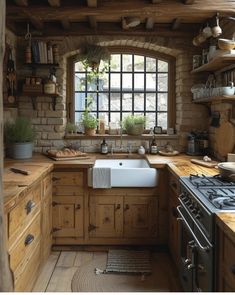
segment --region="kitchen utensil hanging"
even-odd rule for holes
[[[15,66],[12,54],[12,50],[10,47],[9,54],[7,64],[7,75],[8,91],[8,95],[7,99],[9,103],[13,104],[15,102],[16,88],[16,75]]]

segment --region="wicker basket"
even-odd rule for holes
[[[234,40],[224,39],[218,39],[218,47],[223,50],[231,50],[235,48],[235,42]]]

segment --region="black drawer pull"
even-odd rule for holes
[[[30,199],[27,203],[25,208],[26,210],[27,216],[29,214],[36,205],[35,202],[34,202],[31,200]]]
[[[25,246],[29,245],[30,244],[34,241],[34,236],[30,234],[28,235],[27,236],[25,240]]]

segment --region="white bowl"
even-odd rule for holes
[[[228,86],[226,87],[221,87],[222,96],[223,95],[228,95],[229,96],[234,95],[234,87]]]

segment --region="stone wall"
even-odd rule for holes
[[[51,98],[41,97],[37,99],[36,107],[33,111],[30,98],[21,96],[19,102],[19,114],[31,117],[37,134],[37,138],[35,144],[35,151],[41,152],[53,147],[62,147],[63,145],[72,144],[63,139],[66,122],[66,74],[67,58],[79,52],[80,45],[85,42],[91,42],[105,46],[133,47],[147,49],[171,55],[176,58],[176,128],[179,139],[159,140],[159,146],[164,146],[169,140],[175,148],[185,152],[187,145],[187,133],[192,130],[204,130],[208,125],[208,116],[203,106],[196,105],[192,103],[191,86],[197,81],[197,77],[193,77],[189,74],[192,64],[193,47],[191,45],[191,40],[184,40],[176,38],[172,39],[166,38],[133,37],[115,36],[115,38],[110,36],[107,37],[98,36],[85,38],[83,37],[65,37],[62,43],[60,39],[54,39],[58,42],[60,49],[60,70],[57,71],[58,82],[61,86],[61,97],[58,98],[55,111],[52,110]],[[100,148],[100,140],[79,140],[72,143],[82,147],[86,151],[95,151]],[[19,62],[19,79],[30,75],[30,71],[23,66],[23,53],[22,58]],[[133,141],[132,145],[135,149],[142,143],[138,141]],[[38,71],[37,75],[47,76],[49,73],[44,70],[42,72]],[[19,52],[23,47],[22,40],[19,40]],[[116,141],[111,143],[115,146],[119,146],[120,142]],[[148,142],[143,143],[148,147]],[[128,142],[123,143],[128,145]]]

